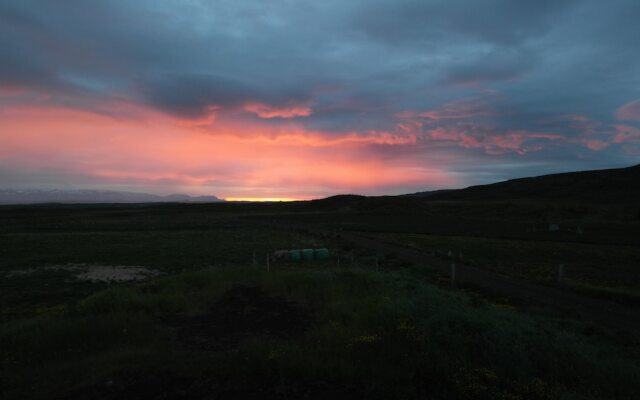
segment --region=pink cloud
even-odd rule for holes
[[[333,135],[325,133],[305,131],[301,129],[297,132],[283,133],[271,137],[266,140],[273,142],[279,142],[298,143],[316,147],[326,147],[340,145],[364,145],[368,144],[387,145],[404,145],[415,144],[417,140],[417,136],[412,134],[395,134],[387,132],[372,131],[361,133],[354,132],[338,135]]]
[[[627,120],[640,121],[640,99],[627,103],[616,110],[615,115],[617,119],[622,120]]]
[[[194,118],[188,118],[176,119],[178,124],[186,127],[206,129],[214,124],[217,118],[219,110],[219,107],[215,106],[208,106],[204,111],[202,116]]]
[[[294,124],[279,126],[257,122],[216,122],[204,130],[198,125],[190,125],[183,120],[144,108],[130,109],[136,118],[118,118],[65,108],[31,108],[0,110],[0,169],[28,172],[48,171],[63,176],[65,180],[88,182],[97,187],[205,194],[213,194],[225,197],[309,198],[348,192],[383,193],[407,191],[409,187],[418,190],[427,187],[451,187],[459,183],[444,165],[436,165],[422,159],[393,159],[372,150],[371,145],[410,146],[417,138],[409,134],[378,132],[356,132],[340,136],[308,130]],[[43,183],[56,183],[50,180]]]
[[[609,147],[612,141],[612,137],[615,132],[612,126],[590,118],[584,115],[576,114],[563,114],[544,119],[538,122],[546,124],[560,124],[560,129],[568,129],[576,132],[578,134],[566,139],[568,143],[574,143],[582,145],[593,151],[600,151]]]
[[[609,145],[608,143],[600,140],[588,140],[584,142],[585,146],[594,151],[599,151],[603,149],[608,147]]]
[[[467,107],[463,108],[462,107],[458,108],[446,108],[434,110],[425,111],[418,114],[418,116],[430,119],[436,121],[451,119],[463,119],[475,117],[487,116],[492,114],[488,111],[475,109],[471,107]]]
[[[497,111],[493,109],[489,104],[499,97],[492,93],[488,96],[482,97],[472,97],[464,98],[446,103],[439,107],[430,110],[422,111],[405,110],[395,114],[396,117],[403,120],[420,118],[432,121],[436,121],[457,120],[498,115]]]
[[[26,92],[26,89],[23,88],[18,86],[5,84],[0,84],[0,97],[7,96],[12,96],[22,94]]]
[[[602,135],[602,123],[580,114],[560,114],[562,115],[557,115],[540,120],[539,122],[543,124],[550,124],[554,126],[558,126],[561,128],[573,130],[584,136],[597,136]]]
[[[261,118],[269,119],[274,118],[284,118],[305,117],[312,114],[312,109],[307,105],[293,105],[281,107],[273,106],[258,102],[252,102],[244,105],[243,109],[248,112],[254,113]]]
[[[500,97],[492,92],[484,98],[466,98],[447,103],[438,108],[421,112],[407,110],[394,114],[400,120],[396,126],[396,131],[415,134],[419,138],[423,138],[435,143],[449,144],[465,148],[482,148],[488,154],[494,154],[516,153],[523,154],[544,149],[550,142],[559,141],[569,141],[566,136],[554,133],[522,130],[501,130],[485,122],[462,122],[461,120],[500,115],[488,104]],[[585,130],[592,130],[600,124],[585,117],[578,115],[562,116]]]
[[[640,129],[631,126],[625,125],[614,125],[616,133],[613,139],[613,143],[619,143],[640,142]]]
[[[440,127],[428,130],[423,133],[423,137],[435,142],[442,142],[465,148],[481,148],[488,154],[492,155],[509,153],[513,152],[521,154],[542,150],[545,146],[540,141],[559,141],[566,140],[565,136],[552,133],[538,132],[534,132],[522,130],[501,132],[491,127],[482,125],[451,125],[446,127]]]
[[[475,101],[475,100],[464,99],[461,100],[450,102],[437,109],[425,111],[419,114],[419,116],[438,121],[438,120],[457,119],[464,119],[476,117],[484,117],[494,115],[497,113],[486,105]]]
[[[521,131],[509,131],[503,134],[494,135],[490,137],[489,144],[486,148],[491,151],[495,152],[508,151],[512,151],[521,154],[542,150],[545,146],[539,143],[540,140],[551,141],[565,140],[565,136],[552,133]],[[532,144],[528,142],[534,141],[536,142]]]

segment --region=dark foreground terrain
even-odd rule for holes
[[[5,399],[160,399],[274,398],[597,399],[637,399],[640,388],[640,206],[631,202],[525,199],[441,199],[419,196],[371,198],[342,196],[311,202],[261,204],[49,205],[0,207],[0,398]],[[267,262],[267,255],[277,249],[329,247],[332,257],[326,261]],[[451,282],[451,265],[456,264],[456,281]]]

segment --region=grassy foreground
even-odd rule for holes
[[[219,267],[167,276],[144,283],[112,287],[93,294],[54,314],[7,322],[0,327],[0,384],[2,399],[66,398],[70,399],[249,398],[320,398],[551,399],[633,399],[639,391],[640,365],[637,351],[601,337],[560,326],[551,320],[523,315],[513,310],[426,283],[409,271],[379,272],[355,268],[285,268],[270,272],[245,267]]]
[[[563,284],[566,289],[572,289],[588,296],[603,298],[625,304],[640,306],[640,275],[637,271],[640,264],[640,250],[638,246],[567,242],[522,240],[457,236],[441,236],[413,234],[380,233],[375,236],[383,240],[416,248],[449,259],[503,274],[535,282],[539,284],[557,284],[558,264],[563,264],[564,268]]]

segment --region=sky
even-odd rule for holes
[[[217,0],[68,0],[62,1],[0,0],[0,188],[127,190],[160,194],[181,193],[237,199],[309,199],[344,193],[379,195],[461,187],[547,173],[630,166],[640,161],[640,0],[322,0]]]

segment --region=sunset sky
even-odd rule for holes
[[[459,187],[545,173],[627,166],[640,163],[640,0],[544,0],[540,1],[488,0],[281,0],[259,1],[68,0],[62,1],[0,0],[0,188],[128,190],[160,194],[179,193],[236,198],[306,199],[345,193],[380,195]]]

